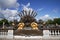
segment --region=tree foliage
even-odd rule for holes
[[[53,22],[54,22],[55,25],[56,23],[59,24],[60,24],[60,18],[55,18]]]
[[[49,24],[53,24],[53,20],[49,19],[49,21],[48,19],[46,23]]]
[[[55,23],[60,24],[60,18],[54,18],[52,21],[51,19],[45,22],[48,24],[57,24]]]
[[[8,20],[4,19],[2,20],[0,20],[0,25],[4,24],[3,23],[4,21],[5,24],[9,24]]]

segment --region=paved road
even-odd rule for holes
[[[41,38],[37,37],[31,37],[33,38],[29,37],[24,37],[26,38],[22,37],[19,38],[15,36],[13,39],[9,38],[0,38],[0,40],[60,40],[60,35],[58,38],[58,36],[46,37],[48,38],[40,37]]]
[[[60,40],[60,39],[0,39],[1,40]]]

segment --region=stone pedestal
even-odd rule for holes
[[[8,39],[12,39],[13,37],[13,30],[8,30],[8,34],[7,37]]]
[[[50,33],[49,30],[43,30],[43,36],[44,38],[48,38]]]

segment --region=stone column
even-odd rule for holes
[[[43,36],[44,38],[48,38],[50,33],[49,30],[43,30]]]
[[[7,38],[9,39],[13,39],[13,30],[8,30],[8,33]]]
[[[51,30],[48,31],[50,32],[49,35],[51,35]]]
[[[58,29],[58,36],[60,34]]]

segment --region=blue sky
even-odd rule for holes
[[[37,18],[38,17],[46,15],[48,15],[52,17],[52,18],[55,17],[60,17],[60,0],[19,0],[17,1],[21,4],[27,5],[25,4],[30,3],[30,7],[36,10],[38,10],[37,14],[38,12],[38,14]]]
[[[21,11],[23,7],[22,6],[22,5],[26,5],[24,6],[28,5],[29,2],[29,8],[30,8],[34,9],[37,13],[38,14],[36,18],[39,19],[45,19],[43,20],[48,19],[58,18],[59,17],[60,19],[60,0],[7,0],[3,1],[5,0],[0,0],[0,6],[1,8],[0,9],[7,9],[10,11],[10,10],[14,10]],[[9,2],[8,4],[6,3]],[[8,10],[4,10],[6,11]],[[14,6],[14,4],[15,4],[15,5]],[[3,5],[4,5],[4,6],[3,7]]]

